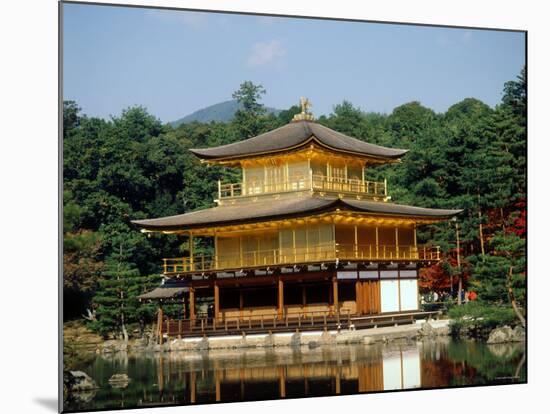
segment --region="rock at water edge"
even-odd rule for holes
[[[69,392],[77,392],[94,390],[99,388],[93,379],[83,371],[68,371],[64,373],[64,384]]]
[[[491,331],[487,340],[487,344],[494,344],[512,342],[513,340],[513,329],[508,326],[504,326],[502,327],[496,328]]]

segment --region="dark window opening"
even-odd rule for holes
[[[284,284],[284,305],[302,305],[302,286],[295,284]]]
[[[338,288],[338,295],[339,301],[354,301],[356,300],[356,296],[355,283],[339,283]]]
[[[219,294],[220,302],[220,309],[224,309],[239,308],[239,289],[220,289],[220,296]]]
[[[306,288],[306,299],[308,304],[323,303],[329,303],[329,285],[325,283],[319,283],[321,284],[308,285]]]
[[[243,290],[243,305],[245,308],[252,307],[277,306],[277,289],[273,287],[265,287],[267,288],[247,289]]]

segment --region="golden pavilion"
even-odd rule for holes
[[[164,285],[144,295],[140,299],[182,300],[185,312],[182,321],[167,321],[159,311],[160,332],[180,335],[199,329],[203,332],[251,331],[273,331],[298,328],[341,327],[344,320],[349,326],[369,319],[376,326],[373,316],[411,315],[419,311],[418,270],[441,259],[438,246],[417,244],[416,230],[418,226],[450,219],[461,211],[424,208],[391,203],[386,181],[370,181],[366,179],[370,169],[382,164],[399,162],[408,150],[388,148],[368,143],[332,130],[316,122],[308,109],[308,101],[302,99],[302,111],[289,124],[249,139],[218,147],[189,150],[205,163],[241,169],[243,181],[234,183],[219,182],[215,207],[174,216],[134,221],[141,231],[180,235],[188,240],[188,254],[184,257],[166,258],[163,263]],[[212,254],[195,253],[197,238],[212,238]],[[210,312],[202,314],[197,307],[197,299],[210,304]]]

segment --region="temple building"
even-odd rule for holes
[[[182,257],[164,259],[163,270],[166,282],[160,287],[144,295],[142,299],[176,299],[184,304],[184,322],[166,322],[164,331],[195,329],[200,318],[202,329],[210,325],[214,330],[231,327],[242,329],[261,325],[262,329],[308,324],[315,325],[361,317],[367,315],[398,315],[419,310],[417,277],[419,269],[441,260],[438,246],[417,244],[417,226],[448,220],[462,211],[415,207],[390,202],[387,181],[367,181],[370,170],[380,165],[399,162],[408,150],[382,147],[347,136],[317,123],[308,110],[308,101],[302,99],[302,111],[289,124],[249,139],[217,147],[191,150],[203,163],[240,169],[242,181],[234,183],[219,182],[215,207],[174,216],[133,221],[142,231],[181,235],[188,244],[188,254]],[[197,238],[211,238],[212,254],[195,253]],[[196,305],[198,297],[211,302],[211,314],[200,316]]]

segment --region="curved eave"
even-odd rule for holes
[[[316,136],[312,135],[310,138],[297,145],[285,147],[285,148],[266,151],[253,152],[249,153],[223,157],[209,156],[206,150],[217,148],[195,149],[188,150],[204,162],[211,163],[217,163],[238,162],[242,160],[259,157],[284,154],[290,152],[298,151],[307,147],[313,143],[324,149],[340,154],[346,155],[384,162],[399,162],[403,156],[407,154],[410,150],[400,149],[395,151],[401,151],[395,155],[385,156],[375,155],[363,152],[356,152],[337,148],[327,145],[318,139]]]
[[[194,223],[178,224],[165,224],[163,223],[177,221],[179,217],[182,219],[187,218],[191,215],[214,211],[218,212],[229,209],[236,210],[233,206],[220,206],[179,215],[147,220],[140,220],[132,221],[132,224],[143,230],[154,231],[184,231],[199,228],[205,228],[238,224],[242,224],[255,223],[293,217],[299,217],[313,214],[326,212],[334,201],[330,201],[330,204],[321,203],[317,206],[310,208],[297,209],[284,213],[277,212],[276,209],[271,213],[262,214],[255,217],[237,216],[231,216],[226,219],[218,219],[210,221],[206,220]],[[244,209],[240,203],[237,208],[242,212],[250,210]],[[274,204],[271,200],[269,203]]]
[[[298,218],[338,211],[353,212],[375,217],[404,218],[426,222],[434,222],[447,220],[461,213],[464,210],[451,210],[431,209],[390,203],[336,199],[317,199],[313,198],[309,200],[298,200],[299,202],[280,208],[281,204],[270,201],[259,204],[255,203],[256,209],[251,210],[259,212],[255,217],[251,211],[241,204],[233,206],[221,206],[180,215],[154,219],[131,221],[135,226],[145,231],[160,232],[182,232],[190,230],[265,222],[293,218]]]
[[[398,159],[406,154],[409,150],[391,148],[369,143],[344,134],[312,121],[297,121],[245,140],[210,148],[196,148],[189,150],[204,161],[215,162],[220,162],[280,153],[302,147],[314,139],[317,144],[332,151],[359,156],[389,161]]]

